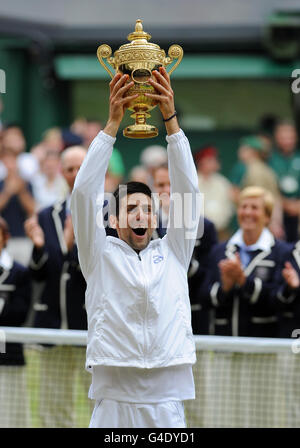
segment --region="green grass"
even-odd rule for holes
[[[39,414],[40,377],[40,350],[33,348],[26,348],[25,353],[27,365],[27,383],[31,412],[31,427],[36,428],[42,427],[41,420]],[[78,376],[76,376],[75,385],[75,427],[80,428],[88,427],[91,415],[92,402],[88,399],[86,391],[84,389],[82,384],[79,380]]]

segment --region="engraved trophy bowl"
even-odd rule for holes
[[[177,44],[171,45],[166,56],[165,51],[156,44],[149,42],[151,36],[143,30],[142,20],[136,20],[135,31],[128,35],[129,43],[122,45],[115,52],[113,56],[111,47],[106,44],[100,45],[97,50],[97,55],[100,63],[113,79],[115,73],[128,74],[129,78],[128,82],[134,81],[134,85],[128,90],[127,95],[131,95],[138,94],[138,97],[129,103],[127,107],[132,113],[131,117],[135,119],[135,123],[126,127],[123,131],[123,136],[131,138],[149,138],[158,136],[158,131],[156,127],[146,122],[146,118],[150,118],[149,112],[156,106],[156,102],[152,99],[145,96],[145,92],[154,93],[155,89],[148,83],[149,78],[153,77],[152,70],[158,70],[160,66],[166,67],[175,62],[174,64],[169,67],[168,73],[170,74],[174,71],[181,61],[183,56],[183,49]],[[113,68],[115,72],[114,74],[108,64]],[[103,61],[106,60],[107,64]]]

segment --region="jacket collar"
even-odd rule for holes
[[[243,234],[241,229],[240,229],[229,239],[228,244],[229,246],[248,247],[248,249],[255,251],[255,250],[266,251],[267,251],[274,245],[275,241],[274,237],[270,231],[266,228],[264,228],[258,240],[254,244],[250,246],[246,246],[244,241],[243,238]]]
[[[114,244],[121,246],[126,250],[129,252],[134,253],[137,255],[137,252],[130,246],[124,241],[122,239],[111,236],[107,236],[107,240]],[[159,244],[161,240],[160,238],[153,240],[152,241],[151,239],[147,247],[139,252],[140,256],[141,255],[149,250],[150,246],[152,247]]]

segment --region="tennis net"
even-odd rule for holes
[[[297,339],[275,339],[204,336],[195,336],[197,352],[197,362],[193,367],[197,399],[184,402],[188,427],[211,428],[241,428],[245,427],[274,428],[300,427],[300,346]],[[88,393],[91,377],[84,369],[87,332],[83,331],[1,327],[0,336],[0,352],[9,343],[23,343],[26,366],[14,366],[0,365],[0,427],[78,427],[88,427],[94,402],[88,399]]]

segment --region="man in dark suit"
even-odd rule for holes
[[[0,405],[0,428],[4,427],[17,428],[30,426],[30,419],[29,402],[27,393],[25,363],[23,348],[22,343],[7,343],[5,347],[4,353],[0,353],[0,392],[1,396]],[[17,262],[12,259],[6,248],[6,245],[9,238],[9,229],[5,220],[0,216],[0,326],[8,326],[17,327],[23,325],[29,312],[31,297],[31,284],[29,270]],[[20,406],[20,396],[22,405]]]
[[[26,232],[34,244],[30,266],[33,278],[42,285],[42,291],[39,299],[34,305],[35,314],[34,325],[40,328],[72,329],[87,329],[87,323],[85,307],[85,296],[86,284],[80,269],[69,207],[70,195],[63,202],[59,202],[39,212],[38,217],[32,217],[25,224]],[[43,427],[74,427],[73,414],[73,399],[74,375],[79,367],[84,377],[85,386],[87,386],[88,376],[84,370],[85,356],[85,349],[69,346],[45,347],[41,353],[41,385],[40,410]],[[69,148],[62,153],[62,171],[71,192],[74,184],[75,178],[86,153],[85,149],[77,146]]]

